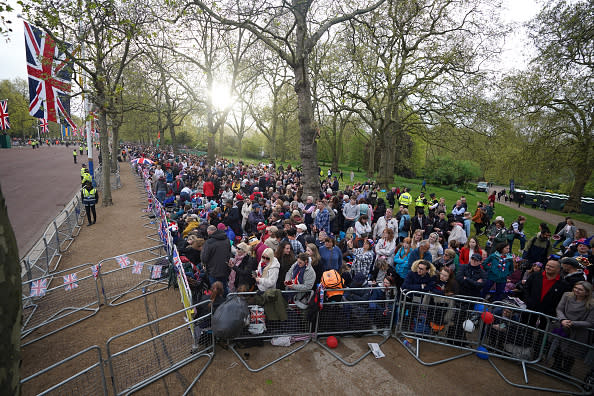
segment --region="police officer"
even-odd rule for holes
[[[400,195],[399,200],[400,206],[401,204],[404,208],[408,208],[411,203],[412,205],[413,199],[410,193],[409,192],[409,188],[405,188],[405,192]]]
[[[77,162],[77,153],[76,148],[74,148],[73,153],[74,164],[78,163]]]
[[[84,185],[81,192],[81,198],[86,210],[86,214],[88,222],[87,226],[90,226],[96,222],[96,212],[95,205],[98,200],[98,194],[97,189],[93,187],[91,182],[87,181]],[[91,223],[91,211],[93,215],[93,220]]]
[[[427,205],[427,201],[423,192],[422,191],[417,199],[416,198],[415,205],[415,216],[421,208],[422,209],[424,210],[426,205]]]
[[[92,185],[92,178],[90,174],[88,169],[85,169],[85,171],[82,176],[83,178],[81,182],[82,185],[84,186],[87,182],[91,182]]]
[[[81,166],[80,173],[81,179],[81,183],[84,184],[84,175],[86,170],[86,165],[84,162]]]

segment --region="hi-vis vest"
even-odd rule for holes
[[[83,188],[83,204],[88,205],[92,205],[96,203],[95,200],[96,188],[91,189],[90,191],[85,188]]]
[[[399,202],[401,205],[407,206],[411,204],[413,200],[411,195],[407,192],[406,192],[400,195]]]
[[[88,173],[84,173],[82,176],[83,178],[81,182],[81,184],[85,185],[84,184],[88,181],[91,182],[92,180],[91,175]]]
[[[80,173],[81,177],[83,177],[83,179],[86,172],[86,168],[81,168]]]

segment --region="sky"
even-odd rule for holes
[[[15,0],[9,0],[9,3],[14,6],[17,10],[9,15],[12,23],[13,32],[8,35],[9,41],[7,42],[5,38],[0,38],[0,80],[18,77],[25,79],[27,78],[26,69],[23,24],[21,20],[16,17],[20,9]],[[530,52],[523,46],[526,42],[526,36],[525,31],[519,27],[507,38],[501,57],[501,62],[497,65],[500,70],[506,71],[514,69],[523,69],[526,65],[526,55],[530,56]],[[514,22],[520,24],[527,21],[535,16],[540,6],[537,4],[537,0],[502,0],[504,10],[502,20],[509,22]]]

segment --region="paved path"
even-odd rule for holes
[[[506,202],[502,199],[501,201],[496,201],[496,204],[500,204],[523,212],[529,215],[556,226],[559,222],[564,221],[564,216],[559,215],[541,210],[542,209],[533,209],[529,207],[523,206],[519,208],[517,203]],[[587,223],[582,222],[574,219],[577,227],[586,229],[589,235],[594,235],[594,225]],[[506,187],[496,186],[493,188],[497,191],[500,191]],[[489,192],[493,191],[491,189]]]
[[[73,164],[72,146],[44,146],[34,150],[29,147],[18,147],[0,150],[0,182],[7,205],[10,220],[16,236],[20,258],[24,257],[52,221],[79,190],[81,162],[87,163],[87,154],[78,155],[78,164]],[[97,158],[93,164],[98,165]]]

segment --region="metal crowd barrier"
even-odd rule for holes
[[[550,320],[542,314],[516,307],[491,304],[464,296],[441,296],[429,293],[411,291],[402,293],[400,305],[400,317],[397,329],[400,341],[403,342],[402,337],[416,341],[416,351],[406,348],[421,364],[431,366],[473,354],[481,346],[485,347],[484,355],[517,361],[523,364],[537,362],[542,358],[544,349],[542,343],[550,327]],[[420,357],[420,349],[422,342],[446,346],[465,353],[439,361],[427,362]],[[490,325],[483,320],[483,315],[492,316],[493,321]]]
[[[107,342],[107,355],[114,395],[130,394],[146,387],[165,376],[202,357],[209,359],[190,384],[184,383],[186,389],[184,395],[190,392],[193,387],[208,367],[214,356],[214,338],[211,331],[203,325],[210,323],[211,311],[208,300],[190,307],[199,313],[204,311],[205,313],[191,321],[180,325],[175,324],[187,310],[183,309],[147,323],[110,338]],[[144,341],[138,342],[139,338]]]
[[[22,346],[28,345],[75,324],[94,315],[99,311],[100,303],[100,297],[96,281],[91,269],[92,264],[88,263],[22,283],[23,323],[21,329]],[[65,324],[54,330],[44,333],[40,329],[49,324],[58,321]],[[39,296],[40,291],[43,295]]]
[[[336,289],[345,292],[341,302],[324,302],[323,306],[318,314],[315,331],[317,338],[316,343],[345,365],[352,367],[372,353],[370,348],[356,359],[348,361],[320,341],[320,336],[327,337],[332,335],[381,336],[382,338],[378,345],[384,344],[391,336],[397,308],[396,303],[396,288],[370,287],[366,288],[356,288]]]
[[[117,168],[110,176],[110,181],[111,189],[114,190],[121,188],[120,170],[119,163]],[[102,171],[102,166],[98,166],[95,171],[95,180],[98,188],[102,188],[103,184]]]
[[[146,294],[151,294],[163,290],[167,288],[167,279],[163,280],[161,276],[153,280],[152,271],[152,266],[158,265],[159,261],[168,259],[164,252],[163,245],[157,245],[151,247],[138,250],[103,259],[97,263],[100,271],[99,275],[102,293],[106,304],[112,306],[116,306],[139,298]],[[118,260],[124,257],[129,261],[124,268]],[[135,269],[136,262],[142,263],[139,269]],[[170,263],[167,260],[167,264],[162,264],[167,267]],[[164,267],[160,273],[165,274]]]
[[[258,372],[274,364],[304,348],[310,341],[312,334],[312,324],[308,320],[305,311],[302,310],[293,303],[289,303],[287,311],[287,320],[281,321],[273,321],[266,318],[265,322],[266,330],[259,334],[253,334],[248,331],[248,327],[244,328],[239,336],[229,341],[229,347],[247,369],[251,372]],[[276,359],[257,368],[252,368],[241,355],[237,350],[236,343],[249,340],[268,340],[276,337],[294,337],[300,339],[297,346]],[[254,305],[250,301],[258,292],[244,292],[242,293],[230,293],[229,296],[237,295],[245,299],[249,305]],[[282,297],[288,300],[296,292],[288,291],[282,291]]]
[[[51,222],[39,240],[21,261],[22,265],[22,271],[21,278],[30,280],[36,279],[56,270],[62,257],[61,253],[68,249],[76,236],[79,234],[83,220],[82,205],[78,193],[77,193],[66,206]]]
[[[101,354],[101,349],[97,346],[91,346],[26,378],[21,380],[21,388],[23,394],[30,394],[29,387],[36,385],[36,380],[43,381],[40,386],[47,382],[51,383],[55,382],[55,378],[60,376],[62,367],[69,364],[88,364],[89,356],[92,352],[96,352],[95,362],[90,366],[46,389],[37,394],[38,396],[45,395],[64,395],[68,394],[80,396],[85,396],[108,395],[108,393],[104,371],[104,363]],[[79,359],[82,355],[86,359]]]
[[[529,362],[524,369],[524,383],[514,382],[507,377],[494,361],[490,360],[491,365],[505,382],[513,386],[522,388],[560,393],[568,393],[578,395],[591,395],[594,384],[594,329],[583,329],[589,333],[587,344],[561,335],[555,330],[548,333],[543,341],[543,348],[544,354],[541,359],[536,362]],[[564,388],[555,388],[544,386],[529,385],[527,368],[555,379],[574,388],[573,392]],[[555,317],[548,317],[553,329],[560,328],[560,322]]]

